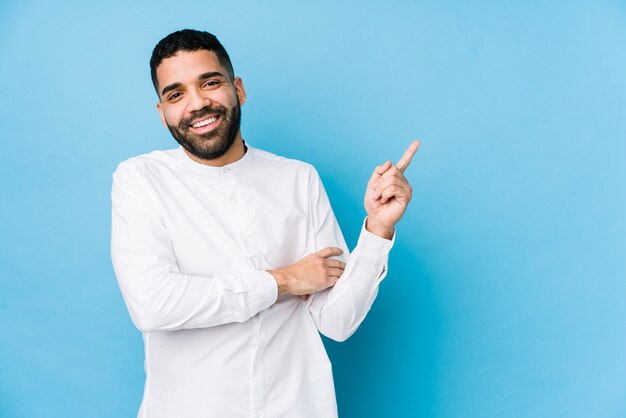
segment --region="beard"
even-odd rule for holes
[[[224,155],[234,143],[240,128],[241,117],[240,104],[237,97],[237,104],[233,107],[229,109],[220,105],[207,106],[195,112],[187,118],[180,121],[177,127],[167,123],[168,128],[177,142],[191,154],[201,159],[208,160],[214,160]],[[194,121],[209,115],[219,115],[219,124],[216,128],[209,132],[201,134],[197,134],[189,130]]]

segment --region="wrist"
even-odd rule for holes
[[[367,217],[365,225],[365,229],[369,232],[376,235],[388,240],[391,240],[394,234],[394,228],[389,228],[371,221],[369,217]]]
[[[288,276],[280,269],[278,270],[267,270],[267,272],[271,274],[274,278],[277,284],[278,290],[278,295],[284,294],[289,292],[288,280]]]

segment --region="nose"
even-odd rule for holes
[[[210,98],[208,96],[204,96],[200,90],[194,89],[190,89],[188,92],[188,112],[191,112],[199,110],[207,106],[210,106],[211,102]]]

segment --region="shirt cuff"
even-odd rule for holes
[[[370,232],[365,227],[367,217],[363,222],[361,231],[355,250],[358,249],[361,256],[376,262],[385,261],[389,252],[395,243],[396,232],[394,229],[394,234],[390,240],[384,238]]]
[[[245,279],[248,287],[250,298],[251,308],[253,315],[268,308],[276,302],[278,295],[278,288],[277,283],[273,276],[270,273],[263,271],[247,273]]]

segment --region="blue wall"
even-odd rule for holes
[[[243,136],[254,146],[315,164],[322,176],[347,239],[353,246],[363,217],[362,192],[373,167],[386,159],[397,159],[414,137],[423,143],[407,174],[414,186],[414,200],[401,225],[378,300],[360,330],[345,344],[326,341],[334,367],[341,418],[384,417],[626,417],[626,24],[626,5],[623,1],[491,2],[319,2],[307,6],[285,1],[255,2],[140,2],[125,4],[4,0],[0,5],[0,156],[0,417],[134,417],[143,392],[143,347],[140,333],[132,326],[113,275],[109,256],[110,176],[118,162],[133,155],[176,145],[158,119],[147,64],[153,45],[170,31],[188,27],[209,30],[221,37],[247,87],[248,100],[243,110]]]

